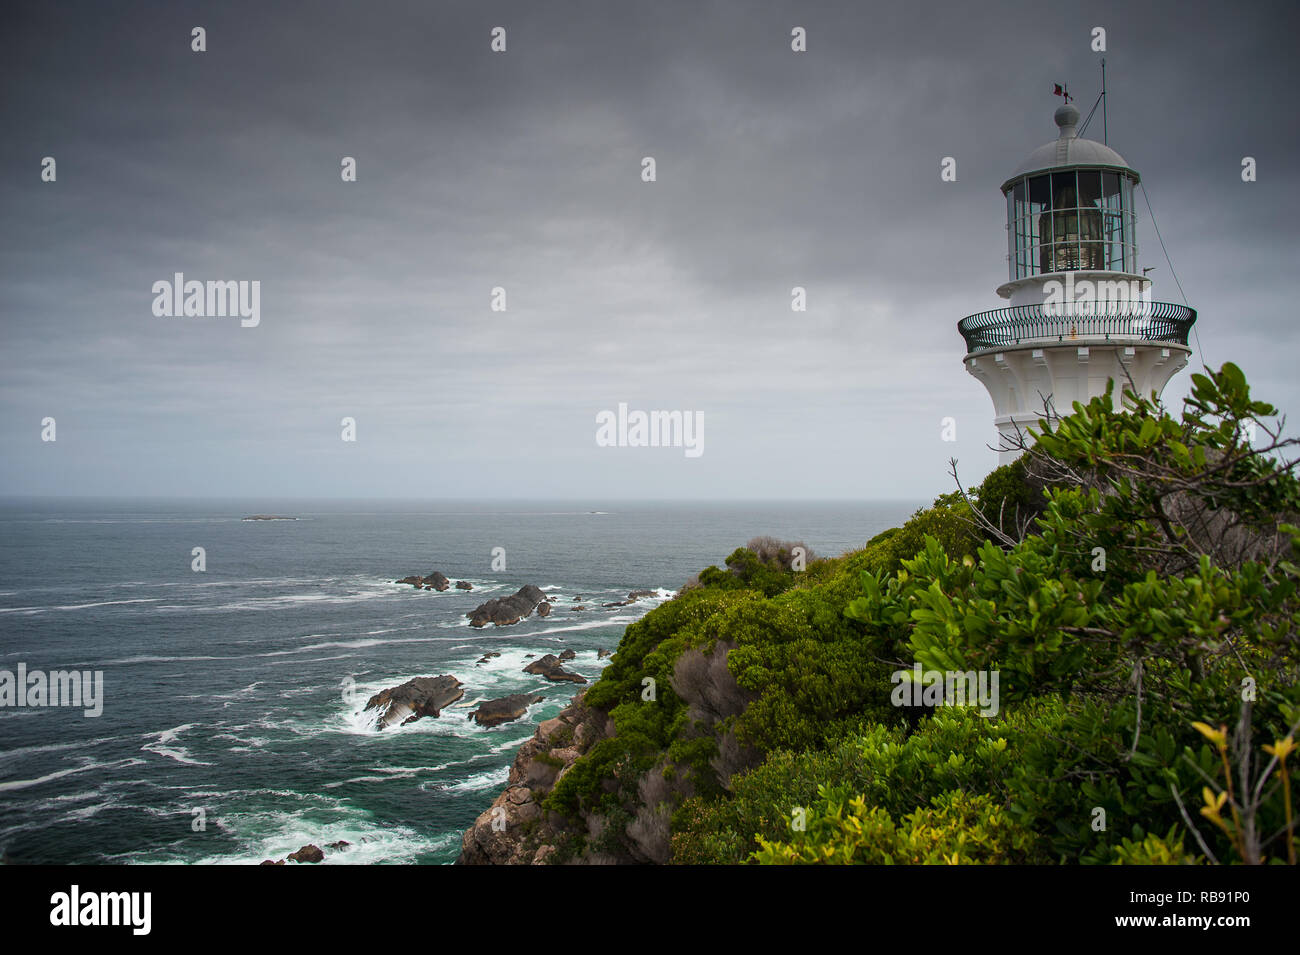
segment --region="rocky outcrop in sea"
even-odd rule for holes
[[[411,584],[417,589],[432,589],[440,592],[448,590],[451,585],[449,578],[440,572],[435,571],[423,577],[412,575],[396,581],[396,583]]]
[[[515,720],[523,716],[529,706],[542,701],[544,697],[539,694],[513,694],[503,698],[482,702],[477,709],[471,712],[468,717],[482,726],[491,727]]]
[[[585,684],[587,680],[581,676],[564,669],[559,658],[553,654],[547,654],[524,667],[523,672],[541,676],[553,682],[566,681]],[[564,652],[572,654],[572,650]]]
[[[427,716],[436,718],[441,715],[441,710],[462,698],[464,694],[461,682],[453,676],[444,675],[435,677],[418,677],[398,686],[381,691],[370,698],[364,710],[379,709],[377,727],[381,730],[396,724],[406,724]]]
[[[541,589],[533,585],[526,585],[514,594],[506,597],[495,598],[484,603],[467,614],[471,626],[478,628],[486,626],[490,623],[496,626],[507,626],[512,625],[531,615],[538,606],[546,600],[546,595]]]

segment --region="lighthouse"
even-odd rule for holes
[[[966,370],[982,382],[992,398],[1000,444],[999,463],[1008,463],[1020,453],[1013,443],[1044,416],[1045,404],[1058,414],[1069,414],[1075,401],[1086,403],[1113,382],[1117,398],[1125,388],[1144,396],[1160,392],[1191,354],[1187,339],[1197,314],[1190,307],[1151,301],[1151,281],[1138,271],[1134,194],[1141,177],[1115,149],[1078,135],[1079,111],[1068,102],[1054,112],[1059,137],[1033,151],[1001,187],[1007,203],[1008,281],[996,290],[1009,306],[964,317],[957,326],[966,343]]]

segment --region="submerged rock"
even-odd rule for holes
[[[551,681],[556,682],[566,681],[586,684],[587,680],[583,677],[564,669],[559,658],[552,654],[547,654],[541,658],[526,666],[524,672],[542,676]]]
[[[494,726],[517,719],[523,716],[529,706],[542,701],[544,697],[538,694],[513,694],[506,697],[481,703],[477,710],[470,713],[468,718],[483,726]]]
[[[410,723],[424,716],[438,717],[442,709],[462,698],[465,693],[459,680],[449,674],[436,677],[422,677],[413,679],[399,686],[384,690],[371,697],[364,710],[380,708],[378,728],[382,730],[397,723]]]
[[[489,661],[490,659],[500,657],[502,653],[495,651],[491,651],[484,654],[477,662],[477,664],[483,664]]]
[[[471,627],[482,627],[490,623],[496,626],[505,626],[512,625],[529,616],[545,599],[545,593],[533,585],[526,585],[514,594],[506,597],[495,598],[486,602],[467,614]]]

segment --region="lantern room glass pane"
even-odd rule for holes
[[[1136,221],[1135,214],[1131,211],[1126,211],[1124,215],[1125,233],[1125,271],[1136,274],[1137,268],[1136,264],[1137,254],[1136,231],[1135,225]],[[1128,185],[1128,193],[1131,200],[1131,181],[1125,180]]]
[[[1094,170],[1082,170],[1077,173],[1078,183],[1078,203],[1081,208],[1101,208],[1101,172]]]
[[[1052,209],[1065,209],[1074,208],[1078,206],[1076,179],[1075,172],[1071,171],[1067,173],[1052,173],[1051,179]]]
[[[1050,270],[1045,267],[1045,255],[1051,245],[1040,245],[1040,243],[1050,243],[1052,234],[1051,215],[1051,178],[1048,174],[1029,178],[1030,237],[1032,249],[1031,262],[1031,270],[1035,273]]]
[[[1104,218],[1104,235],[1106,246],[1106,268],[1118,271],[1125,271],[1124,264],[1123,231],[1122,219],[1120,215],[1107,212]]]
[[[1102,172],[1102,208],[1109,212],[1118,212],[1120,208],[1120,187],[1118,174],[1110,172]]]
[[[1028,180],[1029,208],[1030,215],[1036,217],[1044,210],[1050,208],[1051,198],[1050,177],[1046,175],[1032,177]]]

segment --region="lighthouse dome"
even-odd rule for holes
[[[1127,170],[1137,182],[1139,176],[1119,153],[1104,144],[1077,136],[1077,129],[1080,113],[1072,104],[1065,104],[1057,109],[1053,117],[1060,130],[1058,138],[1037,148],[1021,163],[1003,186],[1003,191],[1018,178],[1027,174],[1069,166],[1110,167]]]

